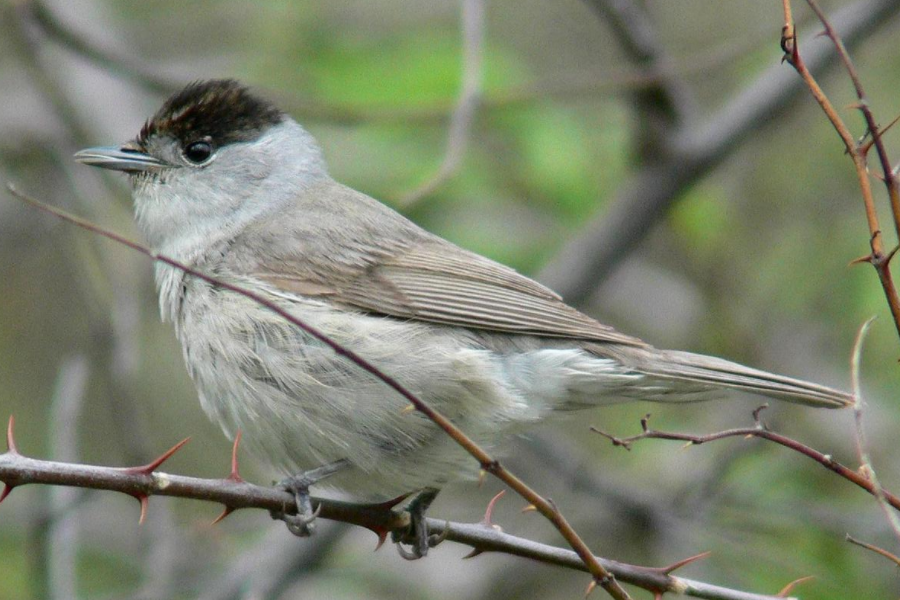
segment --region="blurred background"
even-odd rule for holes
[[[320,140],[335,178],[384,201],[440,235],[538,278],[597,319],[658,345],[713,354],[848,389],[852,339],[864,320],[878,314],[862,356],[872,461],[887,489],[900,490],[898,339],[873,269],[847,263],[868,252],[868,233],[854,171],[835,133],[789,66],[780,64],[781,3],[695,0],[561,1],[515,0],[225,1],[1,0],[0,5],[0,180],[136,239],[125,178],[74,164],[70,155],[81,147],[126,142],[170,92],[197,78],[236,76],[283,106]],[[598,409],[510,442],[508,466],[557,503],[597,554],[621,561],[657,567],[709,549],[711,556],[681,571],[684,576],[747,591],[774,594],[795,578],[815,576],[794,592],[807,598],[896,598],[900,587],[894,564],[844,541],[846,533],[895,551],[899,545],[873,498],[803,457],[762,441],[733,439],[681,450],[681,443],[649,440],[626,452],[587,430],[591,424],[617,435],[635,434],[645,412],[657,428],[701,433],[749,425],[760,398],[684,406],[634,404]],[[374,554],[371,532],[323,522],[315,539],[298,540],[262,511],[240,511],[213,528],[219,505],[154,497],[142,527],[136,501],[114,493],[35,487],[16,490],[0,509],[0,599],[95,598],[563,598],[581,597],[587,576],[498,554],[460,561],[470,549],[447,542],[416,563],[405,562],[389,546]],[[171,328],[159,322],[150,264],[144,257],[28,209],[4,191],[0,200],[0,418],[16,415],[19,446],[26,455],[114,466],[142,464],[187,435],[193,439],[163,470],[203,477],[226,476],[231,445],[202,413]],[[858,0],[822,3],[842,29],[882,125],[900,113],[900,56],[897,49],[900,1]],[[772,427],[856,467],[852,414],[776,405],[762,415]],[[804,3],[795,2],[802,49],[838,108],[854,102],[847,76],[826,65],[829,46]],[[500,484],[490,479],[481,487],[461,483],[441,493],[430,516],[476,523]],[[494,518],[509,533],[562,546],[551,526],[507,493]],[[278,477],[244,459],[243,477],[264,485]],[[859,115],[844,107],[841,114],[861,134]],[[886,144],[896,150],[900,134],[891,131]]]

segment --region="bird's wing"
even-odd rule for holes
[[[330,301],[379,314],[492,331],[578,339],[638,346],[646,345],[641,340],[622,334],[567,305],[551,290],[507,267],[438,238],[428,236],[407,247],[383,254],[350,277],[346,272],[336,281],[301,275],[311,270],[301,265],[296,270],[282,260],[274,270],[271,264],[262,272],[256,271],[255,276],[284,291],[310,296],[326,298]]]

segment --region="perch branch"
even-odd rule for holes
[[[291,512],[296,510],[293,495],[279,488],[259,486],[229,477],[221,479],[204,479],[165,473],[156,471],[157,461],[145,468],[126,469],[40,460],[21,455],[13,442],[9,451],[0,455],[0,478],[9,488],[29,484],[60,485],[119,492],[135,497],[163,496],[185,498],[215,502],[234,508],[253,508]],[[539,543],[507,534],[482,523],[468,524],[428,518],[429,529],[451,541],[467,545],[481,552],[497,552],[531,559],[542,563],[585,572],[591,572],[576,552]],[[597,557],[593,557],[609,574],[624,582],[658,593],[668,592],[679,593],[698,598],[725,600],[776,600],[776,596],[744,592],[671,575],[672,567],[654,568],[630,565]],[[317,497],[313,502],[322,509],[318,517],[365,527],[377,532],[408,527],[409,516],[379,505],[358,504]]]

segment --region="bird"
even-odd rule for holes
[[[339,183],[330,176],[319,144],[302,126],[274,104],[235,79],[193,81],[167,99],[133,139],[121,145],[83,149],[74,156],[80,163],[126,173],[130,180],[137,226],[153,250],[230,284],[254,291],[359,355],[436,409],[483,448],[496,449],[512,436],[559,414],[623,401],[692,402],[720,398],[730,389],[814,407],[839,408],[852,404],[850,393],[691,352],[659,349],[600,322],[565,303],[555,292],[510,268],[432,234],[372,197]],[[415,513],[421,513],[442,486],[477,475],[480,465],[423,414],[404,410],[409,402],[379,379],[259,303],[159,261],[154,265],[162,320],[172,322],[203,409],[232,439],[240,430],[247,450],[294,480],[285,487],[306,498],[305,514],[291,529],[298,534],[309,533],[308,485],[320,482],[358,499],[382,500],[420,491]],[[427,536],[416,526],[413,558],[427,554]]]

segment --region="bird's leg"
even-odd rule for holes
[[[398,551],[402,557],[408,560],[416,560],[427,555],[429,548],[437,545],[443,539],[436,535],[430,536],[425,518],[425,512],[438,494],[439,490],[435,488],[423,488],[409,503],[406,508],[410,515],[411,522],[409,528],[405,531],[392,531],[392,539],[397,545]],[[405,549],[403,544],[410,545],[410,550]]]
[[[318,515],[321,505],[314,511],[312,507],[309,491],[310,487],[350,465],[349,460],[343,459],[286,478],[280,481],[276,486],[294,494],[297,513],[292,515],[282,511],[271,511],[272,518],[284,521],[289,531],[300,537],[307,537],[313,534],[315,527],[314,521]]]

